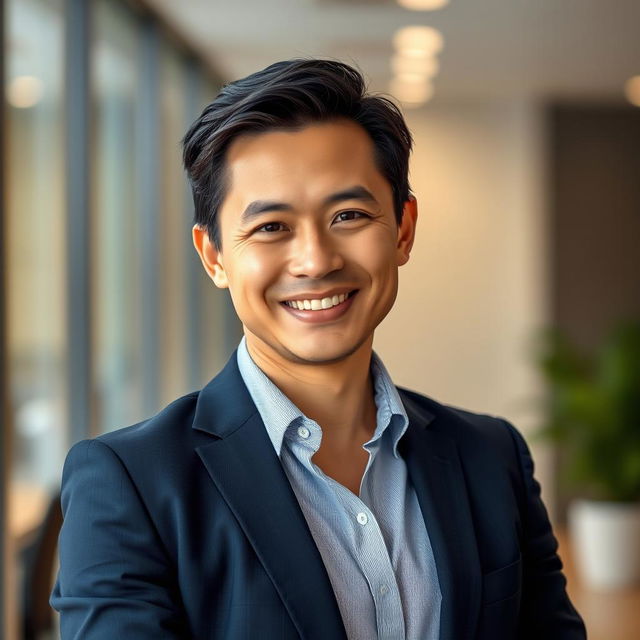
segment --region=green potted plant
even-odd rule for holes
[[[579,571],[588,586],[598,589],[616,588],[640,581],[640,323],[628,323],[618,327],[609,334],[594,354],[590,355],[581,352],[557,331],[547,334],[540,356],[541,369],[550,387],[546,423],[540,433],[559,445],[563,454],[561,477],[576,498],[569,504],[569,526]]]

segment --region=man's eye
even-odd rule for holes
[[[342,222],[354,220],[362,218],[370,217],[365,213],[360,211],[354,210],[346,210],[348,211],[343,211],[337,214],[335,220]]]
[[[256,229],[257,232],[273,233],[285,230],[284,224],[277,222],[271,222],[265,224],[261,226]]]

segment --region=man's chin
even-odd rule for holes
[[[373,340],[373,335],[366,335],[359,339],[353,340],[337,339],[333,340],[327,339],[321,340],[310,338],[290,339],[286,340],[272,339],[268,340],[258,334],[251,332],[245,325],[244,330],[249,350],[253,357],[265,363],[270,362],[272,366],[286,366],[286,362],[294,364],[312,366],[327,366],[346,361],[360,351],[371,351]]]
[[[338,347],[334,346],[330,348],[323,347],[313,348],[306,348],[282,347],[281,355],[293,362],[314,366],[332,365],[344,361],[348,359],[361,349],[368,340],[362,340],[361,342],[348,346]]]

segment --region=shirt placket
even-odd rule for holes
[[[332,489],[336,500],[349,516],[349,520],[354,530],[353,537],[355,541],[354,556],[367,582],[374,605],[378,635],[378,640],[404,640],[405,636],[404,618],[399,588],[385,541],[375,515],[366,503],[338,482],[322,473],[325,480]],[[363,477],[363,497],[369,493],[367,480],[373,463],[379,442],[372,442],[368,448],[370,459]]]
[[[367,581],[372,598],[374,602],[378,635],[378,640],[405,640],[404,619],[399,589],[386,545],[376,518],[369,508],[358,498],[352,495],[345,498],[352,502],[351,508],[353,515],[353,525],[356,529],[354,537],[356,541],[356,556],[360,567]]]

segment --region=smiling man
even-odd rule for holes
[[[321,60],[294,60],[276,64],[225,87],[187,132],[183,154],[193,189],[196,213],[192,239],[205,269],[217,287],[228,288],[245,335],[225,369],[201,391],[183,397],[146,422],[74,446],[65,465],[62,496],[65,519],[60,538],[60,571],[51,601],[61,614],[62,638],[333,639],[429,640],[584,639],[584,626],[567,597],[556,543],[533,476],[530,454],[520,434],[505,421],[446,407],[418,394],[397,388],[372,348],[374,331],[395,304],[399,268],[410,259],[418,209],[407,180],[411,138],[399,110],[385,98],[367,95],[361,76],[346,64]]]

